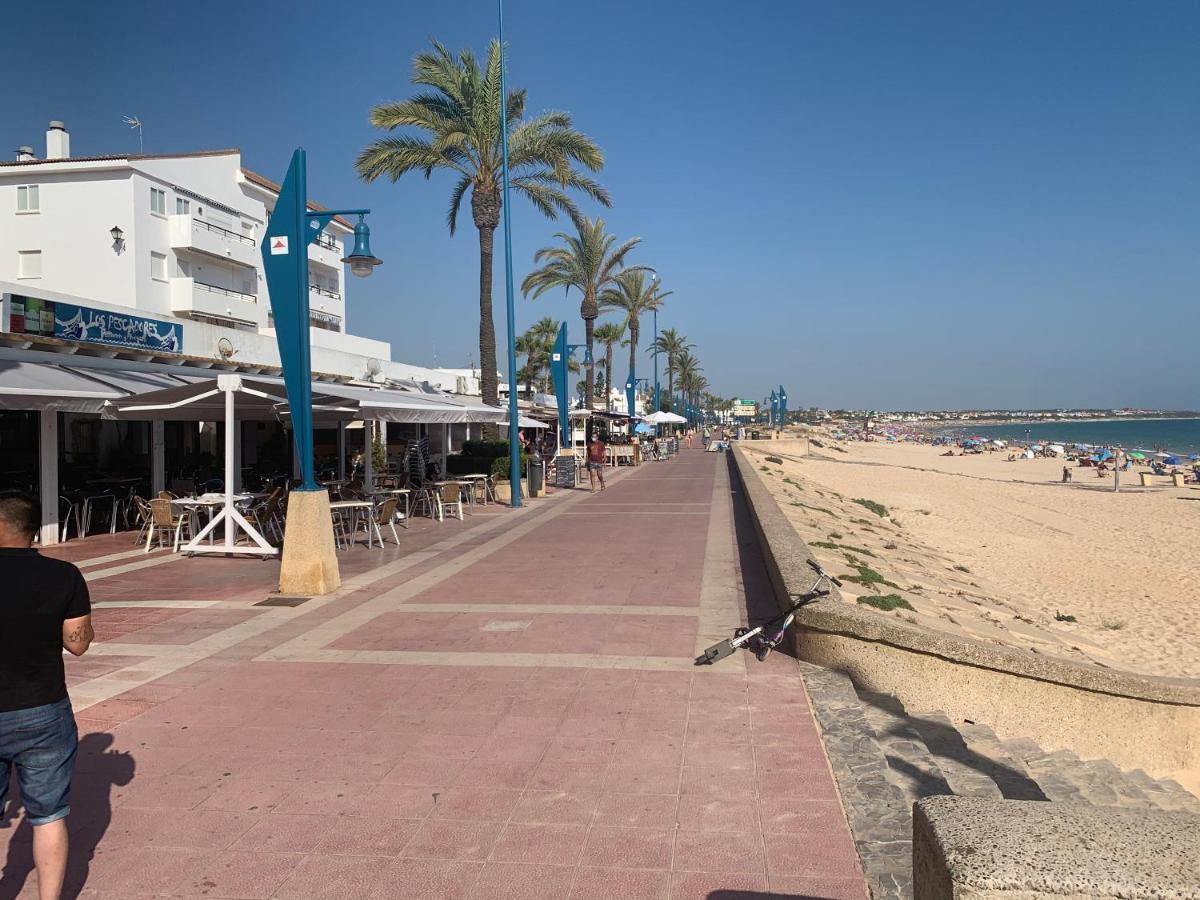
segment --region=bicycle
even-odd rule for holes
[[[765,661],[771,651],[781,643],[788,628],[794,621],[797,612],[803,607],[831,593],[831,588],[821,586],[827,582],[840,588],[842,584],[837,578],[826,573],[815,560],[809,560],[807,564],[817,572],[817,579],[807,593],[789,596],[793,603],[789,609],[754,627],[740,627],[735,630],[734,636],[711,646],[695,659],[694,665],[710,665],[733,654],[739,647],[752,650],[759,662]]]

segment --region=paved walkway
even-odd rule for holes
[[[723,455],[696,453],[618,473],[604,494],[565,491],[516,511],[488,506],[462,522],[415,521],[398,548],[343,553],[344,586],[338,593],[293,606],[259,605],[271,590],[277,563],[134,554],[123,535],[69,545],[58,553],[83,562],[96,600],[99,644],[67,666],[82,737],[73,801],[71,890],[89,898],[408,898],[672,900],[790,897],[866,898],[863,878],[796,663],[777,654],[761,665],[736,656],[713,668],[693,668],[692,656],[728,631],[761,596],[764,577],[742,530]],[[0,852],[8,854],[0,898],[32,896],[27,825],[0,828]]]

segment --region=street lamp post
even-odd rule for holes
[[[505,53],[503,30],[503,0],[498,0],[498,37],[500,48],[500,99],[502,142],[502,206],[505,236],[506,283],[506,306],[508,341],[507,349],[509,380],[509,443],[511,499],[511,507],[521,507],[519,444],[517,436],[519,416],[515,383],[517,378],[515,336],[515,314],[512,267],[509,180],[509,153]]]
[[[261,251],[290,411],[293,438],[300,465],[300,485],[289,496],[279,587],[282,593],[324,594],[340,586],[340,574],[336,558],[328,493],[316,483],[314,471],[311,349],[310,332],[308,248],[336,216],[357,216],[354,248],[343,260],[357,277],[366,277],[382,262],[370,252],[366,209],[310,210],[308,206],[305,150],[296,149],[269,220]]]
[[[653,311],[654,343],[655,348],[654,355],[654,399],[652,412],[658,413],[660,405],[659,363],[657,313],[657,307]]]

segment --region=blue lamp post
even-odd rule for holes
[[[636,395],[638,385],[645,385],[648,392],[648,380],[644,378],[638,378],[631,376],[627,381],[625,386],[628,410],[628,415],[631,417],[637,415],[636,408]]]
[[[653,354],[654,360],[654,396],[652,413],[657,413],[660,408],[659,360],[658,341],[657,306],[653,311],[654,345],[655,349]]]
[[[304,149],[296,149],[269,220],[261,251],[291,416],[293,437],[300,467],[300,485],[289,498],[279,584],[281,593],[324,594],[336,589],[341,583],[333,536],[328,494],[317,484],[314,475],[311,344],[310,331],[308,247],[336,216],[356,216],[354,249],[342,260],[355,276],[366,277],[382,262],[370,252],[367,209],[310,210],[307,202],[306,157]]]
[[[314,211],[307,208],[306,155],[304,149],[296,149],[267,227],[262,256],[293,425],[293,437],[300,464],[300,491],[321,491],[314,478],[309,299],[308,248],[336,216],[357,216],[354,249],[342,262],[349,264],[353,275],[366,278],[382,262],[369,251],[369,228],[364,221],[369,209],[329,210]]]
[[[781,429],[787,426],[787,396],[785,390],[781,384],[778,389],[779,405],[779,421]]]
[[[516,384],[517,377],[514,292],[513,287],[509,182],[509,157],[505,49],[503,31],[503,0],[498,0],[498,37],[500,48],[500,98],[502,145],[502,207],[505,237],[506,287],[506,307],[508,342],[507,350],[509,378],[509,443],[511,502],[512,507],[521,507],[519,443],[517,423],[519,419]]]

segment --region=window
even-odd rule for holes
[[[157,188],[151,188],[150,195],[150,206],[152,214],[165,215],[166,203],[166,194],[165,190]]]
[[[17,213],[33,213],[38,212],[40,208],[39,195],[39,185],[23,185],[17,187]]]
[[[158,253],[151,251],[151,275],[154,280],[167,281],[167,262],[165,254]]]
[[[25,279],[42,278],[42,254],[40,250],[31,250],[29,251],[18,251],[18,278]]]
[[[176,199],[176,215],[185,215],[189,213],[190,207],[190,201],[184,198],[178,197]]]

